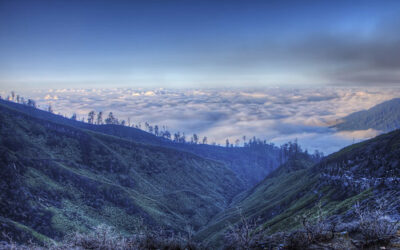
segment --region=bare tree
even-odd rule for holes
[[[87,120],[89,124],[93,124],[94,122],[95,115],[95,111],[90,111],[88,114],[88,119]]]
[[[257,220],[250,221],[245,217],[240,208],[237,208],[237,212],[239,216],[239,222],[234,225],[230,224],[226,233],[225,234],[225,239],[230,249],[250,249],[254,247],[255,243],[256,236],[255,231],[257,227]]]
[[[199,139],[198,135],[194,133],[193,136],[193,140],[194,144],[197,144]]]
[[[49,103],[48,108],[48,112],[53,113],[53,109],[51,103]]]
[[[97,124],[99,125],[103,124],[103,118],[102,115],[103,117],[103,113],[101,110],[97,115]]]
[[[360,232],[363,237],[363,245],[360,247],[367,247],[372,245],[381,244],[388,244],[397,234],[397,230],[399,230],[399,220],[396,220],[388,215],[388,210],[389,205],[386,199],[378,199],[376,202],[376,206],[373,210],[369,207],[361,208],[360,204],[356,203],[355,207],[355,211],[358,216],[359,220],[359,226]]]

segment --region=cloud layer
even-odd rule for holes
[[[25,96],[34,98],[43,109],[50,103],[56,113],[60,113],[69,116],[76,112],[78,117],[86,117],[88,112],[93,110],[107,113],[111,111],[120,119],[130,120],[135,124],[147,122],[153,124],[166,125],[171,132],[177,131],[184,132],[189,136],[194,133],[208,137],[210,142],[215,142],[223,144],[227,137],[232,143],[244,135],[248,138],[254,136],[280,144],[297,138],[301,144],[310,150],[316,149],[329,153],[358,140],[368,138],[376,135],[377,131],[359,131],[352,133],[337,133],[328,127],[335,123],[341,118],[355,111],[369,108],[384,101],[400,96],[400,89],[383,89],[331,88],[309,89],[295,89],[275,88],[259,90],[190,89],[186,90],[150,89],[137,89],[124,88],[120,89],[61,89],[20,93]]]

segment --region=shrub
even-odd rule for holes
[[[361,234],[363,236],[362,247],[366,247],[381,244],[388,245],[393,238],[395,238],[399,229],[399,221],[392,218],[388,215],[388,203],[384,200],[377,200],[377,205],[373,210],[369,207],[362,208],[358,202],[355,207],[355,211],[358,217],[358,230]]]
[[[161,229],[155,230],[150,230],[146,227],[138,225],[136,232],[129,236],[124,236],[117,232],[114,228],[104,225],[96,226],[93,231],[87,234],[75,233],[66,236],[62,242],[49,244],[43,247],[30,243],[26,245],[20,245],[16,243],[8,236],[8,242],[0,242],[0,249],[21,250],[33,249],[42,250],[49,249],[54,250],[77,249],[120,250],[158,249],[170,250],[168,249],[181,250],[179,249],[191,250],[200,249],[201,246],[191,240],[191,235],[186,235],[176,234],[172,232]]]
[[[257,239],[257,235],[255,231],[257,227],[257,221],[255,220],[250,221],[245,217],[240,209],[238,209],[238,213],[240,217],[240,220],[237,224],[233,225],[232,224],[228,226],[228,229],[225,234],[225,240],[227,244],[226,249],[249,249],[253,248],[258,244]]]

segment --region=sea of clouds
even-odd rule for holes
[[[189,139],[191,134],[195,133],[202,137],[207,135],[209,143],[216,142],[223,145],[227,137],[232,143],[237,139],[242,140],[243,134],[248,138],[254,136],[265,139],[278,145],[297,138],[301,145],[311,151],[317,149],[326,153],[331,153],[349,144],[375,136],[380,132],[372,130],[347,132],[338,132],[330,127],[339,121],[343,117],[353,112],[369,108],[384,101],[400,96],[400,89],[386,88],[381,89],[373,88],[320,88],[298,89],[278,88],[256,89],[251,90],[237,89],[167,89],[100,88],[96,89],[53,89],[37,91],[28,91],[19,94],[36,100],[40,107],[44,109],[51,104],[55,113],[60,113],[69,117],[75,112],[79,118],[86,117],[90,110],[108,112],[112,111],[117,118],[128,120],[135,124],[147,122],[153,125],[166,125],[171,132],[184,132]],[[2,96],[8,94],[3,92]]]

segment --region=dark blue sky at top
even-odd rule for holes
[[[399,32],[400,2],[396,1],[155,1],[10,1],[0,0],[0,87],[20,87],[47,88],[113,86],[149,87],[250,86],[350,84],[360,85],[397,84],[400,77],[400,36]]]

